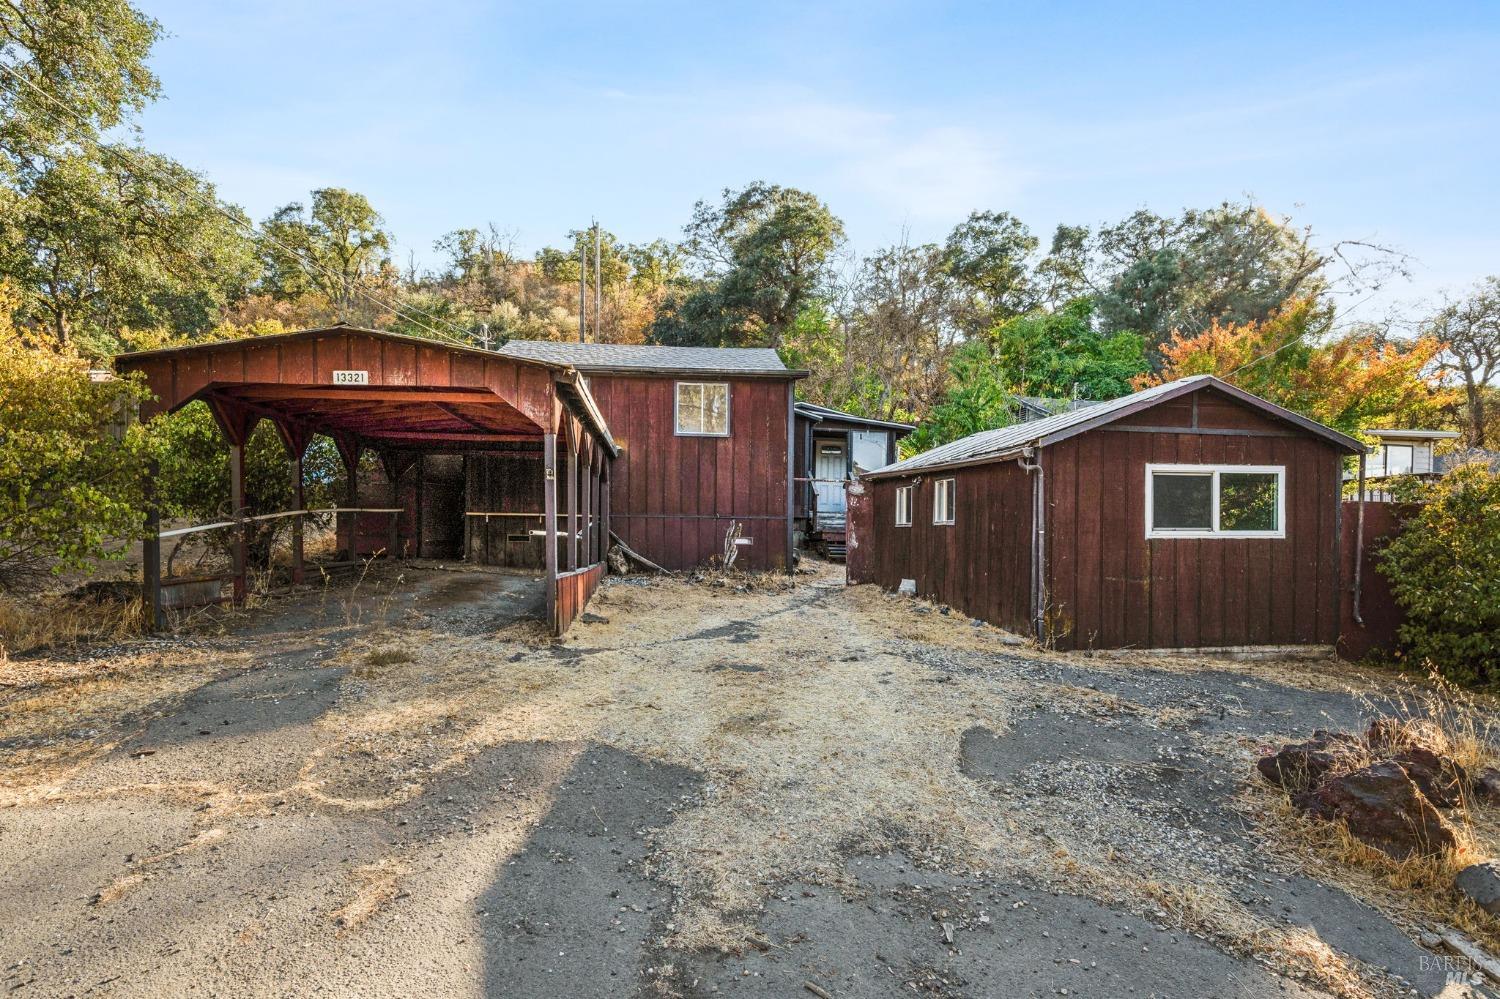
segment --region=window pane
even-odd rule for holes
[[[678,384],[677,389],[677,431],[683,433],[701,433],[703,425],[702,411],[703,405],[703,386],[698,384]]]
[[[1212,476],[1206,473],[1191,474],[1155,472],[1153,476],[1153,495],[1152,512],[1154,529],[1169,530],[1210,530],[1212,526]]]
[[[1220,529],[1224,531],[1277,531],[1277,476],[1272,473],[1242,473],[1222,472],[1220,476]]]
[[[725,384],[707,384],[699,387],[703,394],[704,412],[702,423],[702,433],[727,434],[729,430],[729,386]]]
[[[1398,475],[1411,474],[1414,466],[1414,447],[1409,445],[1387,445],[1385,449],[1385,473],[1391,475]]]

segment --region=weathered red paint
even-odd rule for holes
[[[322,432],[336,441],[351,473],[351,499],[358,505],[402,507],[401,515],[361,514],[346,517],[339,534],[345,550],[361,556],[378,550],[396,556],[451,546],[452,531],[426,545],[424,514],[437,502],[451,519],[466,513],[451,487],[428,490],[419,454],[482,455],[488,462],[507,462],[506,503],[543,504],[542,440],[566,426],[583,496],[581,512],[587,517],[615,452],[607,426],[599,417],[586,387],[571,367],[348,327],[331,328],[123,355],[115,363],[122,373],[141,372],[153,394],[140,413],[145,420],[198,400],[207,402],[231,443],[242,444],[260,418],[273,420],[289,446]],[[585,538],[583,557],[594,562],[591,581],[547,575],[548,607],[560,606],[553,596],[560,587],[568,589],[566,613],[553,616],[559,628],[571,623],[597,584],[603,552],[596,531]],[[360,451],[373,447],[382,458],[379,472],[354,477]],[[335,383],[335,371],[362,371],[364,384]],[[243,586],[243,572],[236,572],[237,593]]]
[[[1380,554],[1388,540],[1399,534],[1413,509],[1396,503],[1367,501],[1364,505],[1363,554],[1360,578],[1359,609],[1361,621],[1356,621],[1354,615],[1354,563],[1358,541],[1358,502],[1346,501],[1343,505],[1343,586],[1338,653],[1346,659],[1357,660],[1393,653],[1399,645],[1398,631],[1405,618],[1404,611],[1397,602],[1388,581],[1380,570]]]
[[[704,381],[704,376],[598,374],[589,377],[589,387],[622,452],[612,465],[611,514],[614,532],[634,549],[668,569],[688,569],[722,553],[727,529],[737,521],[752,544],[741,548],[737,565],[753,569],[783,569],[789,564],[788,451],[788,413],[795,372],[784,379],[719,379],[731,385],[730,435],[726,437],[679,436],[675,434],[675,383],[680,380]]]
[[[1161,648],[1334,643],[1339,631],[1339,505],[1342,452],[1324,439],[1255,411],[1209,387],[1038,450],[1045,480],[1044,606],[1046,630],[1060,648]],[[1032,632],[1032,481],[1017,461],[1010,460],[863,483],[870,506],[869,527],[857,528],[860,553],[850,561],[850,582],[873,582],[893,590],[903,578],[915,578],[918,593],[1023,635]],[[1284,539],[1146,539],[1145,534],[1145,465],[1160,463],[1271,464],[1286,466],[1286,534]],[[957,523],[948,526],[932,525],[933,481],[950,477],[957,483]],[[895,489],[916,481],[912,527],[894,527]]]
[[[560,574],[557,578],[557,591],[552,629],[555,635],[563,635],[583,612],[605,573],[604,563],[597,563],[580,569]]]

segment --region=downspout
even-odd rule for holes
[[[1354,564],[1353,597],[1352,616],[1357,625],[1364,627],[1361,611],[1363,538],[1365,513],[1366,469],[1367,454],[1361,453],[1359,457],[1358,482],[1358,494]]]
[[[1037,449],[1028,446],[1017,459],[1017,464],[1029,474],[1033,473],[1032,522],[1031,540],[1032,570],[1030,585],[1033,634],[1038,645],[1044,644],[1045,576],[1043,566],[1045,549],[1045,491],[1044,472]],[[1028,464],[1027,458],[1035,458],[1034,462]]]

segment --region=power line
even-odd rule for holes
[[[402,306],[385,301],[367,290],[349,284],[342,276],[316,261],[303,257],[301,253],[266,233],[252,222],[229,211],[215,199],[206,198],[200,193],[177,183],[174,179],[158,171],[158,178],[181,194],[222,215],[237,227],[287,253],[310,274],[313,268],[342,283],[352,291],[440,339],[464,346],[471,346],[472,339],[469,332],[444,319],[414,306]],[[14,79],[36,91],[43,97],[73,117],[87,128],[92,128],[86,118],[64,104],[44,88],[22,76],[10,65],[0,62],[0,68]],[[105,145],[91,135],[84,135],[85,139],[100,153],[107,153],[126,161],[126,169],[139,176],[145,172],[138,164],[133,167],[127,159],[128,150],[112,145]],[[410,313],[415,313],[452,329],[459,335],[451,336],[416,320]]]
[[[1311,330],[1298,335],[1281,346],[1249,360],[1224,375],[1226,381],[1244,369],[1266,360],[1295,345],[1303,340]],[[1380,289],[1376,289],[1354,304],[1348,311],[1352,311],[1371,299]],[[1339,324],[1332,324],[1326,332],[1331,333],[1335,332],[1340,328]]]

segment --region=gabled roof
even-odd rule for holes
[[[1271,416],[1292,423],[1350,453],[1364,453],[1366,447],[1355,439],[1236,387],[1212,375],[1198,375],[1163,384],[1095,405],[972,435],[865,474],[864,479],[915,473],[1018,456],[1026,448],[1050,445],[1179,396],[1211,387]]]
[[[797,402],[794,407],[797,414],[817,422],[828,420],[866,425],[908,433],[916,429],[914,425],[865,417],[806,402]]]
[[[714,374],[752,376],[802,377],[804,373],[787,368],[773,348],[729,348],[512,340],[497,349],[501,355],[522,359],[569,365],[583,372],[656,372],[680,374]]]

